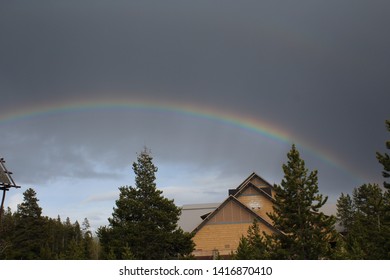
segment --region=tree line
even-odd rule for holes
[[[3,213],[0,225],[0,259],[180,259],[191,258],[191,252],[195,249],[191,233],[185,232],[177,225],[182,210],[175,205],[173,200],[169,200],[162,195],[162,191],[158,190],[155,183],[157,168],[153,163],[151,153],[146,148],[138,156],[137,161],[133,165],[133,169],[136,175],[135,187],[129,186],[123,186],[119,188],[120,193],[108,225],[99,227],[96,238],[93,237],[87,217],[81,225],[77,221],[72,224],[68,217],[63,223],[60,218],[54,219],[42,215],[42,209],[39,205],[36,193],[31,187],[23,193],[23,201],[14,213],[9,208]]]
[[[98,243],[93,237],[88,220],[86,217],[81,226],[78,221],[72,223],[68,217],[64,222],[59,216],[55,219],[42,215],[42,209],[39,205],[37,195],[34,189],[28,188],[23,194],[23,202],[17,206],[17,212],[12,212],[10,208],[4,211],[0,226],[0,259],[9,259],[24,260],[43,259],[47,260],[52,259],[98,259]]]
[[[88,219],[84,220],[81,226],[77,221],[73,223],[68,218],[64,221],[43,216],[34,190],[30,188],[23,193],[23,201],[14,213],[8,208],[3,214],[0,223],[0,259],[189,259],[193,258],[192,253],[195,247],[192,233],[184,232],[177,224],[182,211],[172,200],[165,198],[155,183],[157,168],[154,164],[150,151],[145,148],[139,155],[133,165],[135,175],[135,186],[122,186],[111,217],[107,219],[110,224],[97,228],[97,238],[93,238]],[[237,250],[230,255],[234,259],[390,259],[390,184],[386,182],[382,186],[368,183],[354,189],[351,195],[342,193],[337,202],[337,216],[327,216],[321,210],[328,198],[319,193],[317,171],[308,171],[294,144],[287,155],[287,163],[282,165],[284,177],[280,185],[274,185],[275,192],[273,213],[266,213],[272,220],[277,233],[267,234],[261,230],[260,225],[255,221],[249,228],[246,236],[242,236]],[[382,174],[386,178],[390,177],[390,156],[386,153],[376,153],[377,159],[383,166]],[[342,227],[342,231],[336,231],[335,227],[338,222]],[[390,132],[390,120],[385,124]],[[390,141],[386,141],[386,147],[390,150]]]

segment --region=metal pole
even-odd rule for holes
[[[5,187],[3,188],[1,189],[3,189],[3,193],[2,198],[0,210],[0,224],[2,220],[2,216],[4,209],[4,204],[6,192],[7,191]]]
[[[0,223],[2,220],[2,215],[4,211],[4,205],[6,193],[11,187],[18,188],[21,186],[17,186],[14,181],[11,175],[13,173],[8,171],[4,164],[5,162],[4,158],[0,158],[0,180],[1,178],[0,185],[0,189],[3,190],[1,205],[0,210]]]

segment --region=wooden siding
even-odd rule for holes
[[[197,257],[208,256],[212,256],[213,251],[218,250],[220,255],[228,255],[236,251],[241,237],[247,235],[248,228],[251,226],[253,221],[249,223],[221,224],[207,224],[194,236],[193,240],[196,245],[195,251],[192,253]],[[271,234],[272,233],[271,229],[260,222],[260,227],[261,231],[265,231],[266,233]]]
[[[252,214],[245,210],[232,200],[228,202],[227,202],[225,206],[218,211],[208,222],[208,224],[219,224],[240,223],[251,223],[255,219],[255,215]]]
[[[273,189],[272,185],[271,185],[262,179],[256,176],[252,177],[254,178],[251,178],[250,182],[257,187],[260,188],[264,189],[265,192],[269,194],[274,198],[275,192]]]
[[[237,188],[237,192],[226,200],[207,218],[194,230],[195,234],[193,238],[195,245],[195,251],[192,253],[198,258],[211,258],[217,250],[221,256],[225,256],[235,252],[242,236],[246,236],[249,228],[255,219],[259,222],[260,231],[271,234],[277,231],[271,224],[273,223],[267,214],[273,212],[273,203],[274,191],[271,185],[259,176],[253,173]]]
[[[270,223],[272,223],[271,219],[270,219],[266,213],[268,213],[273,212],[272,203],[269,198],[267,198],[262,194],[257,191],[254,187],[248,187],[248,188],[241,193],[240,193],[238,197],[236,197],[237,199],[238,200],[265,220]],[[256,207],[259,206],[260,208]]]
[[[265,182],[265,181],[260,178],[256,176],[254,177],[249,181],[252,183],[252,184],[260,188],[265,187],[269,187],[269,184]]]

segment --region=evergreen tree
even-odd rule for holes
[[[383,192],[377,184],[365,184],[358,188],[353,191],[353,196],[354,206],[357,210],[355,220],[361,220],[364,225],[365,223],[368,227],[380,230],[383,218]]]
[[[249,244],[248,238],[244,236],[243,235],[240,239],[240,241],[235,253],[234,252],[233,259],[240,260],[249,260],[254,259],[253,254],[253,249]]]
[[[385,248],[387,248],[387,254],[386,258],[390,258],[390,183],[385,181],[384,182],[383,184],[386,189],[386,191],[384,194],[384,200],[385,198],[384,204],[385,209],[383,224],[384,237],[386,241]],[[390,177],[390,157],[388,153],[381,154],[377,152],[376,155],[379,162],[383,165],[383,169],[382,173],[383,177],[387,179],[388,178]],[[390,120],[386,120],[386,126],[388,131],[390,132]],[[386,142],[386,148],[390,150],[390,140]]]
[[[389,154],[386,153],[382,154],[378,152],[376,154],[378,160],[383,166],[384,171],[382,172],[383,176],[383,177],[388,178],[390,177],[390,158]],[[390,120],[386,120],[386,123],[387,129],[390,133]],[[390,183],[386,182],[384,182],[384,187],[389,190],[390,190]],[[390,141],[386,141],[386,148],[389,149],[390,149]]]
[[[355,211],[355,207],[351,197],[348,193],[346,196],[343,192],[340,197],[337,201],[337,218],[340,223],[340,225],[344,228],[343,231],[346,232],[350,231],[352,224],[353,226]]]
[[[38,198],[36,197],[36,193],[31,187],[23,193],[23,201],[18,207],[16,214],[16,222],[13,240],[13,259],[41,259],[41,247],[42,249],[48,236],[44,229],[44,220],[41,216],[42,212],[42,208],[38,204]]]
[[[23,201],[20,205],[19,203],[17,213],[20,217],[23,217],[40,218],[42,213],[42,209],[38,204],[39,199],[35,196],[37,195],[33,188],[29,188],[23,193]]]
[[[133,169],[135,173],[135,187],[124,186],[119,188],[120,191],[119,198],[116,202],[112,216],[109,220],[109,227],[102,227],[98,229],[98,233],[103,251],[103,257],[111,257],[113,252],[116,258],[120,259],[130,254],[137,259],[171,259],[192,253],[194,245],[189,234],[185,234],[177,225],[181,210],[174,204],[173,200],[168,199],[163,196],[161,191],[156,188],[155,175],[157,168],[153,163],[151,154],[146,149],[138,155],[137,162],[133,162]]]
[[[30,188],[23,193],[23,202],[19,204],[16,212],[12,213],[10,207],[4,214],[0,226],[0,259],[97,259],[97,250],[98,243],[92,239],[92,235],[89,229],[89,224],[88,219],[84,220],[82,231],[78,222],[72,223],[68,217],[64,223],[60,218],[54,219],[42,215],[42,208],[38,205],[39,200],[34,190]]]
[[[388,259],[390,249],[389,238],[389,228],[386,222],[386,211],[389,202],[388,195],[388,191],[384,193],[380,187],[376,184],[365,184],[355,189],[354,188],[352,197],[342,194],[337,203],[337,216],[339,221],[345,228],[345,240],[344,244],[346,253],[346,258],[353,259]]]
[[[365,255],[364,259],[380,259],[385,257],[384,239],[383,230],[384,207],[383,200],[383,192],[377,184],[365,184],[353,191],[353,198],[356,209],[354,227],[355,227],[353,236],[354,236],[363,251]]]
[[[318,186],[317,171],[313,171],[309,173],[294,144],[287,156],[289,161],[283,165],[284,177],[280,185],[274,185],[275,195],[275,200],[273,208],[274,212],[268,214],[277,229],[284,234],[273,234],[270,238],[275,248],[271,257],[278,259],[319,259],[331,257],[330,242],[334,240],[336,233],[334,228],[335,220],[334,216],[326,216],[319,210],[327,202],[327,197],[324,198],[319,192]]]
[[[4,211],[0,221],[0,259],[8,259],[12,258],[11,253],[12,255],[12,249],[13,241],[12,237],[15,230],[15,216],[12,212],[10,208],[8,207],[6,211]]]
[[[90,224],[88,218],[84,218],[84,220],[82,224],[82,230],[83,234],[88,234],[92,235],[91,231],[90,230]]]
[[[128,247],[127,243],[126,245],[123,249],[122,254],[122,259],[131,260],[135,259],[134,258],[134,256],[131,251],[132,250]]]
[[[85,218],[82,224],[83,242],[84,251],[84,255],[85,259],[97,259],[97,256],[95,256],[95,245],[93,239],[92,233],[90,229],[90,225],[88,220],[89,219]]]
[[[242,236],[240,240],[239,245],[234,255],[234,259],[244,260],[265,259],[269,259],[269,248],[266,240],[261,234],[259,225],[257,221],[255,220],[252,225],[248,228],[247,236]]]

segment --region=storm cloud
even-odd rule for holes
[[[110,213],[113,203],[113,193],[119,185],[133,184],[131,164],[145,145],[151,149],[159,169],[158,178],[166,193],[179,203],[214,202],[224,198],[228,188],[234,187],[254,171],[272,183],[279,183],[283,175],[281,167],[293,142],[297,144],[309,168],[319,170],[320,190],[334,199],[342,192],[348,192],[366,182],[382,182],[381,167],[374,156],[376,151],[383,152],[388,134],[383,123],[389,118],[390,84],[390,38],[388,34],[390,2],[386,1],[193,1],[96,1],[2,1],[0,5],[0,152],[14,172],[16,181],[37,187],[43,204],[47,196],[58,203],[49,211],[65,213],[67,208],[60,205],[68,196],[59,196],[60,190],[75,192],[63,205],[77,205],[79,212],[101,217]],[[128,100],[152,100],[156,103],[192,104],[196,108],[206,107],[238,116],[245,115],[286,131],[291,137],[284,142],[275,142],[263,135],[221,122],[175,113],[150,110],[119,110],[112,108],[44,114],[8,121],[2,119],[13,112],[84,101],[116,99]],[[103,202],[105,196],[109,201],[105,210],[93,210],[85,206],[95,201]],[[327,156],[340,164],[336,165],[322,160]]]

